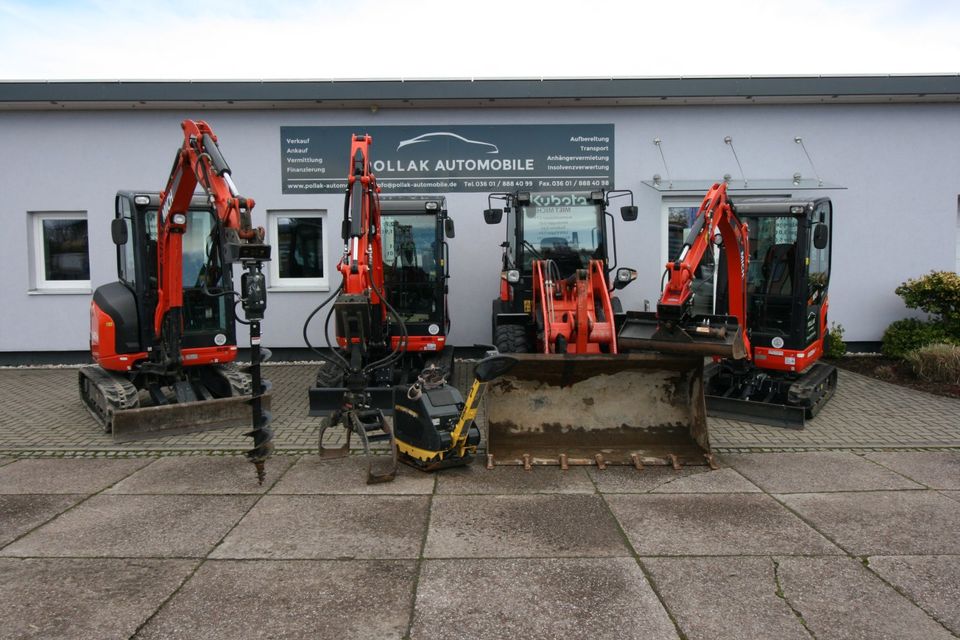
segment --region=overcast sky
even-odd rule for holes
[[[358,0],[351,2],[340,0],[170,0],[0,0],[0,80],[120,79],[268,79],[629,76],[960,73],[960,0],[767,0],[663,0],[659,2],[601,0],[553,1],[497,0]]]

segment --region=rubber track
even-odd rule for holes
[[[249,374],[242,372],[234,363],[229,363],[215,366],[218,373],[229,382],[232,392],[232,397],[241,396],[252,396],[252,378]]]
[[[79,385],[80,393],[85,405],[101,427],[107,433],[112,433],[112,418],[114,413],[139,407],[138,389],[126,378],[110,373],[98,366],[89,366],[79,369]],[[96,397],[90,396],[89,391],[96,393]],[[90,381],[89,385],[84,385],[84,379]]]

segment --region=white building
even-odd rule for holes
[[[830,195],[835,205],[830,320],[843,324],[849,342],[876,343],[889,323],[909,314],[893,291],[900,282],[933,270],[960,270],[960,76],[922,76],[296,82],[0,82],[0,186],[5,274],[0,289],[8,314],[0,339],[0,360],[42,358],[41,352],[84,352],[87,347],[91,290],[116,278],[116,254],[109,230],[116,190],[161,190],[182,137],[179,122],[186,118],[207,120],[217,134],[241,193],[256,200],[255,219],[274,240],[289,217],[319,217],[321,231],[301,273],[272,267],[264,344],[299,349],[303,319],[337,282],[334,267],[341,251],[339,232],[343,202],[335,184],[347,168],[350,132],[373,134],[379,177],[387,193],[426,191],[445,194],[458,233],[451,243],[451,342],[462,346],[490,341],[490,302],[497,294],[503,228],[483,224],[488,192],[513,190],[587,191],[604,184],[632,190],[641,213],[638,222],[616,224],[619,264],[638,268],[639,280],[620,294],[627,309],[657,300],[663,263],[667,260],[670,211],[696,206],[709,184],[728,175],[734,194]]]

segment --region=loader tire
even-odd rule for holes
[[[525,327],[518,325],[507,324],[496,327],[494,338],[495,345],[500,353],[527,353],[529,349],[527,341],[526,331]]]

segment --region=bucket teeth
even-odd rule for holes
[[[599,470],[605,470],[607,465],[602,454],[598,453],[594,457],[597,466]]]

